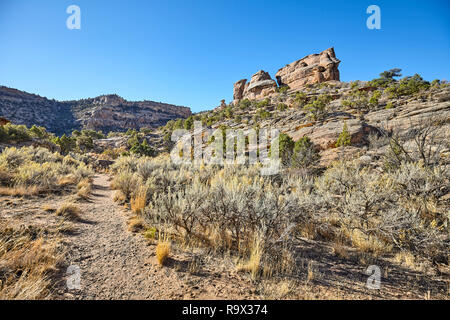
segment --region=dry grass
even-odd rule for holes
[[[49,288],[50,284],[49,275],[55,271],[57,265],[62,258],[61,254],[57,254],[57,245],[56,241],[47,241],[42,238],[40,233],[35,230],[28,228],[14,229],[2,224],[0,234],[0,273],[1,277],[0,286],[0,300],[5,300],[18,299],[22,300],[39,299],[49,298],[50,294]]]
[[[75,205],[71,203],[63,203],[56,211],[56,215],[64,218],[70,220],[80,220],[81,210]]]
[[[46,204],[42,206],[42,210],[45,212],[54,212],[55,210],[55,209],[52,205],[48,204]]]
[[[256,279],[260,275],[261,263],[262,253],[261,246],[261,242],[257,240],[258,241],[255,241],[253,246],[251,250],[250,256],[247,262],[242,264],[238,264],[237,269],[239,271],[245,272],[249,272],[251,274],[252,278],[252,279]],[[268,272],[266,269],[266,273]]]
[[[138,232],[144,230],[145,228],[145,224],[143,220],[140,216],[135,216],[128,220],[128,222],[130,231],[134,232]]]
[[[297,285],[294,280],[285,280],[279,281],[267,280],[262,282],[262,295],[264,299],[270,300],[285,299],[289,299],[291,295],[295,292]]]
[[[131,205],[131,209],[134,213],[138,214],[142,214],[144,211],[146,205],[147,193],[147,189],[145,186],[141,186],[138,190],[135,196],[131,198],[130,205]]]
[[[80,199],[86,200],[90,197],[92,190],[92,185],[90,179],[86,178],[79,182],[77,186],[77,197]]]
[[[19,197],[26,196],[35,196],[41,193],[42,190],[39,187],[35,186],[26,187],[24,186],[17,186],[15,187],[0,187],[0,195],[5,196]]]
[[[171,250],[171,245],[170,241],[166,240],[162,241],[161,241],[157,244],[156,251],[156,256],[158,263],[162,266],[166,263],[168,258],[169,258]]]
[[[389,252],[392,248],[391,246],[387,246],[375,237],[371,236],[367,236],[357,229],[354,229],[352,233],[351,232],[349,236],[353,246],[363,253],[370,253],[374,255],[374,256],[378,256],[384,253]]]
[[[69,174],[69,175],[64,176],[58,179],[58,183],[57,181],[58,186],[63,187],[64,187],[75,184],[76,182],[76,180],[73,174]]]
[[[345,246],[338,242],[334,242],[332,245],[332,251],[335,255],[340,257],[344,259],[347,259],[349,255],[347,250],[345,247]]]
[[[113,201],[120,203],[126,203],[124,202],[128,199],[126,199],[126,195],[121,191],[120,190],[116,190],[113,196]]]
[[[416,260],[413,254],[409,252],[404,251],[400,251],[402,252],[399,252],[395,255],[394,260],[398,263],[402,264],[412,269],[414,269],[416,266]]]

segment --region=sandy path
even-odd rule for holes
[[[123,209],[112,200],[113,191],[109,187],[108,175],[96,175],[94,179],[94,187],[92,196],[89,202],[80,204],[85,221],[77,224],[77,233],[70,237],[69,251],[66,260],[68,265],[75,265],[79,267],[81,272],[81,290],[66,290],[65,298],[86,299],[154,299],[163,298],[157,288],[157,278],[154,273],[161,270],[156,265],[152,264],[150,258],[154,252],[142,237],[134,235],[127,230],[126,219],[126,214]],[[177,281],[173,281],[173,288],[168,288],[170,292],[177,289]]]

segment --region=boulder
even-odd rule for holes
[[[243,99],[243,97],[247,82],[247,79],[243,79],[238,81],[234,84],[233,93],[233,104],[237,105],[239,102],[239,101]]]
[[[250,82],[247,83],[247,79],[243,79],[238,81],[234,85],[233,103],[236,105],[243,99],[249,99],[256,100],[261,99],[271,94],[276,92],[277,86],[275,81],[270,77],[269,73],[262,70],[260,70],[252,76]]]
[[[275,76],[279,86],[287,85],[292,89],[296,90],[308,84],[320,83],[328,81],[340,81],[340,76],[338,68],[340,62],[335,55],[334,48],[330,48],[318,54],[312,54],[285,66],[284,68],[279,69]]]
[[[369,134],[379,132],[376,128],[358,119],[352,119],[344,120],[340,118],[335,118],[323,124],[317,123],[310,126],[306,126],[298,128],[299,129],[288,134],[296,141],[306,135],[310,138],[312,142],[319,146],[323,151],[335,147],[337,140],[343,129],[344,123],[347,123],[347,128],[351,137],[351,145],[356,146],[367,144],[367,138]]]

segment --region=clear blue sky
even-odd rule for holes
[[[404,75],[421,74],[426,80],[450,79],[450,0],[412,1],[363,1],[302,1],[298,0],[286,1],[242,0],[172,1],[40,0],[0,0],[0,84],[60,100],[87,98],[109,93],[116,93],[130,100],[153,100],[188,106],[195,112],[216,107],[221,99],[232,100],[233,82],[248,77],[260,69],[266,70],[273,76],[279,68],[306,55],[319,52],[333,45],[340,62],[341,80],[371,80],[384,70],[396,67],[402,68]],[[366,7],[376,3],[381,9],[381,30],[366,29]],[[74,3],[81,8],[81,30],[66,29],[66,8]]]

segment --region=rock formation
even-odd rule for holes
[[[238,103],[241,99],[259,99],[276,92],[277,87],[276,83],[270,76],[266,71],[260,70],[252,76],[250,82],[247,83],[247,79],[241,80],[235,83],[234,88],[234,95],[233,97],[234,103]]]
[[[234,84],[233,97],[233,102],[236,106],[242,99],[261,99],[268,95],[276,92],[277,86],[287,86],[291,89],[296,90],[308,84],[319,83],[332,80],[336,81],[340,81],[340,77],[338,67],[340,62],[335,55],[334,48],[330,48],[318,54],[311,54],[280,69],[276,74],[276,83],[267,72],[261,70],[254,74],[249,82],[245,79],[239,80]]]
[[[299,89],[303,86],[309,84],[320,83],[331,80],[340,81],[340,77],[338,67],[340,62],[335,55],[334,48],[330,48],[318,54],[312,54],[285,66],[284,68],[279,69],[275,76],[279,86],[286,85],[291,89]]]
[[[137,129],[144,128],[154,128],[164,125],[168,120],[179,118],[186,118],[192,114],[189,108],[151,101],[128,101],[116,95],[105,95],[94,98],[70,101],[58,101],[10,88],[0,86],[0,117],[4,117],[16,124],[23,124],[29,126],[36,125],[44,127],[48,130],[59,135],[65,133],[70,133],[76,129],[89,129],[100,130],[104,132],[113,131],[125,131],[131,128]]]

